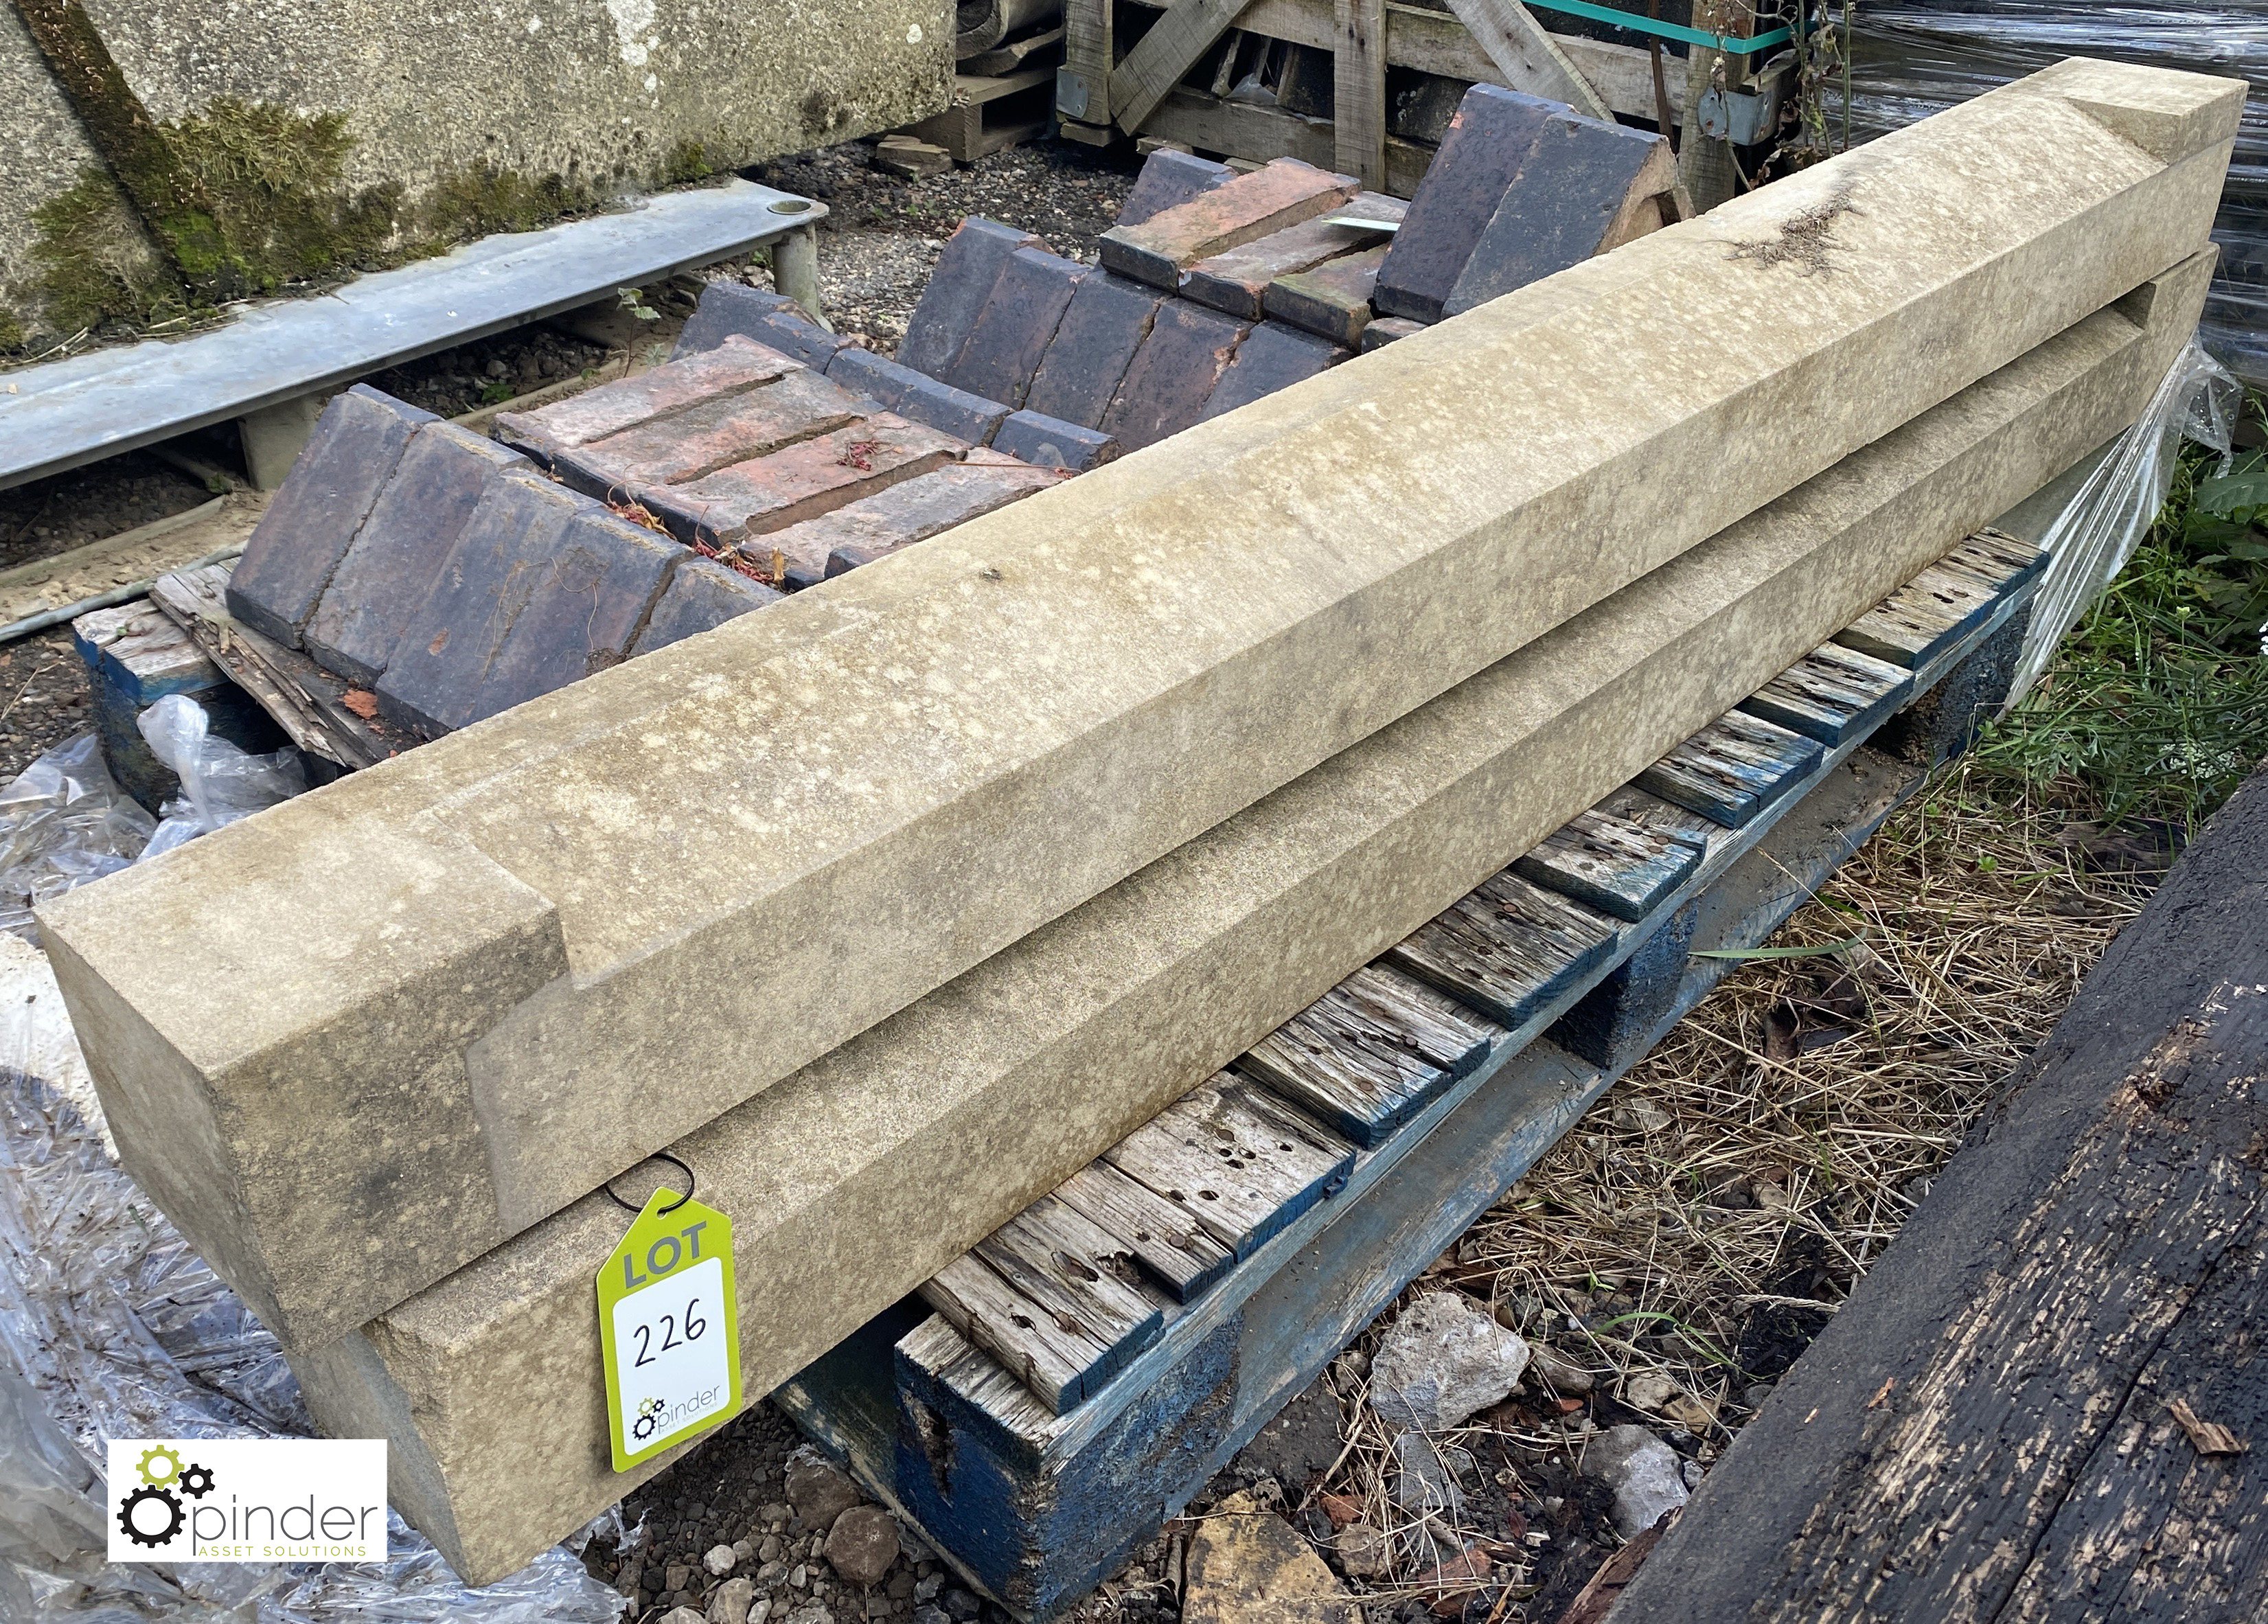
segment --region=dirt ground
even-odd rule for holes
[[[1341,1569],[1339,1524],[1362,1523],[1388,1537],[1388,1569],[1348,1576],[1373,1623],[1441,1617],[1550,1624],[1616,1546],[1603,1487],[1580,1470],[1587,1439],[1622,1421],[1648,1426],[1682,1455],[1697,1481],[1883,1247],[2014,1062],[2047,1031],[2081,977],[2154,882],[2149,864],[2100,860],[2061,810],[2018,800],[1959,770],[1901,813],[1782,934],[1780,941],[1840,950],[1744,966],[1410,1288],[1457,1290],[1585,1375],[1575,1386],[1530,1380],[1507,1401],[1435,1442],[1454,1451],[1466,1510],[1455,1517],[1412,1518],[1393,1503],[1386,1432],[1366,1401],[1371,1329],[1197,1500],[1195,1513],[1240,1490],[1275,1504]],[[836,1583],[783,1500],[784,1473],[799,1440],[781,1414],[762,1403],[623,1504],[636,1541],[592,1540],[585,1562],[627,1597],[633,1621],[706,1605],[724,1580],[702,1566],[718,1546],[741,1547],[732,1569],[775,1600],[772,1619],[1002,1618],[926,1552],[909,1551],[866,1593]],[[822,199],[821,288],[836,327],[884,352],[895,350],[945,238],[971,211],[1035,231],[1059,252],[1088,260],[1133,179],[1132,163],[1050,142],[997,154],[971,169],[912,182],[872,169],[857,144],[770,165],[760,178]],[[622,338],[534,325],[428,358],[370,380],[424,409],[453,417],[621,362],[642,339],[666,341],[697,289],[648,290],[659,322],[615,321]],[[0,495],[0,569],[42,557],[188,508],[209,498],[202,476],[151,454],[136,454]],[[87,725],[87,683],[65,628],[0,647],[0,781]],[[1083,1619],[1156,1621],[1181,1615],[1169,1541],[1160,1539],[1081,1609]],[[1480,1572],[1448,1587],[1421,1583],[1427,1569],[1475,1549]],[[219,432],[180,448],[233,471],[231,436]],[[758,263],[711,272],[768,281]]]

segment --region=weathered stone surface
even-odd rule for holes
[[[1364,1612],[1329,1567],[1282,1518],[1269,1511],[1207,1517],[1198,1524],[1188,1546],[1182,1614],[1184,1624],[1363,1624]]]
[[[630,651],[633,655],[643,654],[712,629],[736,616],[781,600],[783,594],[708,558],[689,557],[679,564]]]
[[[814,518],[906,479],[957,460],[963,447],[957,439],[886,412],[780,448],[754,461],[735,464],[681,486],[636,486],[632,493],[683,541],[724,546]]]
[[[1018,248],[1011,254],[953,365],[939,374],[945,382],[1016,410],[1023,405],[1034,377],[1080,281],[1089,273],[1086,266],[1037,248]]]
[[[1157,312],[1167,295],[1146,285],[1106,274],[1091,274],[1081,280],[1033,380],[1025,402],[1025,410],[1091,430],[1100,425],[1116,390],[1152,328]]]
[[[907,480],[833,512],[771,534],[766,543],[781,552],[790,566],[790,579],[801,586],[828,574],[828,559],[839,548],[860,548],[877,557],[934,535],[1060,482],[1064,473],[1008,461],[1003,464],[953,464]]]
[[[307,651],[324,667],[368,687],[391,661],[401,633],[450,556],[468,520],[493,479],[529,464],[512,450],[437,420],[420,426],[336,568],[302,636]],[[314,533],[303,530],[298,544],[307,546]]]
[[[1220,163],[1169,149],[1160,149],[1148,156],[1114,224],[1119,226],[1134,226],[1233,180],[1235,172]]]
[[[635,376],[594,388],[532,412],[500,414],[495,421],[495,438],[548,467],[559,451],[609,437],[720,397],[758,388],[801,368],[804,364],[737,332],[719,332],[713,342],[688,351],[682,343],[672,361]]]
[[[1506,1396],[1517,1384],[1530,1359],[1526,1341],[1457,1292],[1442,1290],[1426,1294],[1410,1305],[1390,1327],[1373,1359],[1370,1393],[1372,1407],[1388,1426],[1444,1432]]]
[[[1178,289],[1182,273],[1198,262],[1336,209],[1361,190],[1359,181],[1287,158],[1276,160],[1132,225],[1114,225],[1100,240],[1101,262],[1106,269],[1169,290]]]
[[[358,384],[335,396],[327,405],[306,447],[248,540],[226,591],[230,613],[257,631],[294,648],[339,563],[419,425],[435,421],[432,416]]]
[[[1037,467],[1064,469],[1074,472],[1084,472],[1116,458],[1123,449],[1118,441],[1109,434],[1027,410],[1010,415],[996,432],[992,447]]]
[[[1266,290],[1278,277],[1308,270],[1325,262],[1382,243],[1387,232],[1331,223],[1343,215],[1393,223],[1401,221],[1406,206],[1400,199],[1364,192],[1351,199],[1342,210],[1312,218],[1197,262],[1182,276],[1181,295],[1248,322],[1261,320]]]
[[[2098,315],[1128,880],[671,1148],[700,1170],[706,1195],[733,1214],[747,1391],[768,1391],[1448,901],[1814,646],[1819,627],[1845,623],[1933,557],[2091,450],[2138,412],[2196,318],[2209,262],[2200,256],[2154,301],[2146,333],[2118,311]],[[293,1360],[326,1431],[392,1437],[396,1502],[469,1576],[506,1572],[664,1465],[612,1473],[589,1321],[591,1277],[622,1234],[621,1209],[595,1193],[335,1345]],[[920,573],[948,540],[873,575]],[[84,982],[85,969],[63,956],[65,985]],[[563,1414],[557,1393],[594,1395]]]
[[[1988,95],[1187,433],[1168,455],[1128,457],[900,556],[350,778],[48,904],[41,917],[89,1056],[136,1176],[288,1341],[482,1251],[1359,742],[1817,472],[2151,276],[2165,254],[2204,242],[2242,92],[2219,80],[2078,63]],[[1590,732],[1627,747],[1713,691],[1680,671],[1637,712]],[[531,929],[541,945],[545,990],[464,992]],[[370,1213],[372,1252],[347,1267],[309,1213],[349,1224]],[[1843,550],[1855,569],[1893,554],[1904,509]],[[372,1133],[416,1076],[417,1140]],[[2066,402],[2063,422],[2108,438],[2100,400]],[[1312,951],[1353,955],[1363,936],[1322,930]],[[702,772],[654,772],[656,738]],[[823,1318],[801,1302],[770,1318],[799,1332]],[[419,919],[415,952],[391,943],[396,912]],[[639,1110],[615,1110],[622,1077],[639,1078]],[[1830,275],[1787,261],[1795,247],[1828,257]],[[1032,1163],[1056,1143],[1024,1125]],[[1822,618],[1778,606],[1786,631]]]
[[[1675,157],[1662,137],[1560,113],[1545,120],[1442,306],[1445,314],[1456,314],[1609,249],[1663,224],[1657,201],[1675,187]]]
[[[673,360],[681,360],[718,346],[727,336],[737,335],[777,351],[821,372],[850,341],[820,327],[790,298],[736,282],[711,282],[702,293],[694,315],[688,320],[673,352]]]
[[[946,243],[895,356],[900,364],[945,380],[1012,255],[1020,249],[1043,247],[1033,234],[976,216],[969,216]]]
[[[383,211],[387,188],[401,238],[481,229],[483,213],[517,210],[548,193],[594,206],[681,178],[688,160],[716,173],[911,123],[945,109],[954,80],[953,9],[940,0],[833,0],[822,6],[762,0],[726,9],[698,0],[532,0],[511,9],[442,13],[409,0],[374,0],[349,7],[284,3],[217,11],[201,0],[134,0],[85,8],[133,89],[156,121],[208,120],[203,151],[218,159],[234,129],[212,109],[224,98],[299,120],[335,114],[344,123],[332,174],[302,124],[253,143],[293,158],[292,194],[306,187],[307,235],[330,213]],[[33,211],[99,166],[16,15],[0,22],[0,287],[33,277]],[[219,185],[242,184],[244,203],[256,208],[263,181],[216,166]]]
[[[1359,352],[1366,354],[1398,339],[1409,337],[1425,330],[1427,324],[1399,317],[1374,317],[1363,329]]]
[[[1337,348],[1323,339],[1278,322],[1263,322],[1253,328],[1236,350],[1232,363],[1218,381],[1199,418],[1207,420],[1315,375],[1351,356],[1351,351]]]
[[[1264,291],[1263,306],[1266,315],[1351,348],[1361,343],[1373,314],[1370,300],[1387,248],[1381,247],[1339,257],[1307,270],[1279,277]]]
[[[1148,337],[1129,367],[1100,426],[1130,451],[1147,446],[1199,422],[1212,393],[1249,328],[1226,316],[1182,299],[1161,306]]]
[[[601,500],[616,500],[648,487],[681,485],[864,420],[860,400],[814,370],[799,368],[758,386],[714,396],[598,439],[554,452],[553,469],[567,484]]]
[[[1545,122],[1569,111],[1561,105],[1488,85],[1476,85],[1468,92],[1414,201],[1381,265],[1373,298],[1380,313],[1428,322],[1440,321],[1447,301]]]

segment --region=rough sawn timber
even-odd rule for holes
[[[1616,1624],[1724,1620],[1897,1621],[2257,1620],[2268,1613],[2268,1363],[2262,1345],[2268,1147],[2268,772],[2257,772],[2220,812],[2088,977],[2060,1022],[1976,1128],[1887,1251],[1710,1476],[1617,1605]],[[2175,1403],[2235,1433],[2244,1453],[2205,1454],[2172,1413]]]
[[[1341,366],[786,602],[607,671],[45,905],[42,928],[129,1168],[284,1341],[313,1347],[441,1277],[1650,572],[2203,248],[2225,172],[2242,82],[2070,60]]]

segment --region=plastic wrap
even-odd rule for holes
[[[180,779],[183,794],[161,807],[164,816],[142,855],[152,857],[305,791],[306,785],[296,751],[287,749],[268,755],[251,755],[229,741],[210,735],[208,714],[195,700],[180,694],[165,696],[140,713],[136,724],[155,756]]]
[[[2051,558],[2040,585],[2008,699],[2003,715],[2040,676],[2058,646],[2089,605],[2124,566],[2165,502],[2183,439],[2194,439],[2220,452],[2227,469],[2242,390],[2235,378],[2193,340],[2171,366],[2140,418],[2113,446],[2042,538]]]
[[[37,941],[31,908],[39,902],[131,864],[147,845],[156,825],[151,816],[114,782],[103,763],[95,737],[81,734],[45,753],[0,792],[0,928]]]
[[[1904,4],[1859,0],[1852,45],[1852,141],[1865,141],[2071,55],[2085,55],[2248,79],[2257,91],[2268,91],[2268,0],[2164,0],[2154,4],[2074,4],[2037,0],[1907,0]],[[2247,101],[2213,233],[2223,253],[2200,331],[2208,348],[2250,384],[2268,388],[2268,98],[2256,95]],[[1825,110],[1830,129],[1840,133],[1840,87],[1829,86]]]
[[[237,1624],[339,1624],[372,1620],[447,1624],[609,1624],[624,1603],[560,1547],[512,1578],[475,1591],[459,1583],[431,1545],[392,1516],[387,1562],[366,1565],[108,1564],[105,1559],[103,1451],[112,1436],[305,1436],[310,1429],[298,1389],[276,1342],[106,1154],[98,1131],[60,1091],[30,1072],[34,1036],[14,1012],[0,1012],[0,1617],[11,1624],[126,1624],[129,1620],[233,1620]]]

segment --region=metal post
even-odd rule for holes
[[[832,331],[822,310],[818,270],[818,255],[815,227],[806,225],[792,231],[775,240],[771,247],[774,290],[801,306],[808,314]]]

